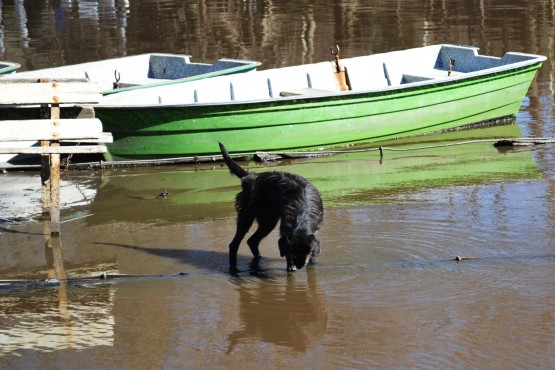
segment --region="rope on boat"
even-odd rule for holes
[[[437,148],[455,146],[479,143],[495,142],[501,144],[495,146],[509,146],[530,145],[554,143],[555,142],[555,138],[520,138],[516,139],[481,139],[466,141],[431,145],[415,147],[405,148],[385,147],[381,146],[376,148],[345,150],[321,151],[315,152],[269,152],[272,154],[298,155],[299,154],[320,154],[324,153],[335,154],[344,154],[360,152],[367,152],[383,150],[394,151],[407,151]]]
[[[328,156],[340,154],[359,153],[378,151],[383,157],[383,151],[395,151],[400,152],[439,148],[456,146],[472,144],[493,142],[495,147],[524,146],[538,145],[555,143],[555,137],[550,138],[521,138],[499,139],[481,139],[457,142],[430,145],[406,148],[386,147],[382,146],[371,148],[344,150],[317,151],[309,152],[257,152],[253,155],[258,156],[260,161],[269,161],[281,158],[294,158],[317,157]],[[242,153],[245,155],[248,153]]]

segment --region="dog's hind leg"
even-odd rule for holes
[[[237,217],[237,226],[236,233],[233,239],[229,245],[229,268],[231,273],[237,272],[237,253],[241,242],[253,223],[256,216],[251,212],[240,210]]]
[[[257,218],[258,223],[258,227],[256,231],[247,241],[247,243],[252,253],[255,258],[260,258],[259,245],[260,241],[270,233],[274,229],[277,224],[279,217],[269,215],[261,216],[259,215]]]

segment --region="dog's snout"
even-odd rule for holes
[[[311,255],[310,254],[304,255],[305,254],[301,255],[295,255],[291,256],[291,261],[292,259],[293,263],[297,269],[301,269],[307,264],[309,260]]]

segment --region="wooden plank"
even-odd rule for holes
[[[92,119],[53,119],[0,121],[0,142],[5,141],[65,140],[88,139],[99,140],[102,136],[102,122],[98,119],[94,118]]]
[[[102,131],[99,138],[91,139],[75,139],[61,140],[61,142],[66,143],[95,143],[104,144],[113,143],[113,137],[111,133],[103,132]]]
[[[0,105],[0,120],[16,120],[46,118],[50,118],[50,116],[46,117],[41,117],[40,106],[26,105],[4,106]],[[95,118],[94,108],[90,106],[61,106],[61,118],[67,119],[68,118]]]
[[[81,145],[79,146],[41,147],[38,146],[22,148],[23,147],[0,147],[0,154],[79,154],[106,153],[108,148],[104,145]]]
[[[84,83],[89,83],[88,79],[84,77],[80,78],[75,77],[63,78],[57,78],[59,77],[51,78],[28,78],[20,77],[16,74],[11,75],[0,75],[0,85],[4,84],[5,85],[9,84],[22,83],[28,84],[31,83],[46,83],[50,82],[65,83],[75,83],[79,82]]]
[[[58,104],[79,103],[86,104],[99,103],[101,96],[101,88],[99,84],[89,83],[65,83],[59,84],[55,83],[17,83],[2,85],[0,92],[0,105],[29,104]]]
[[[7,79],[3,80],[0,79],[2,89],[13,90],[30,90],[28,89],[39,91],[56,91],[68,93],[71,92],[79,92],[100,93],[100,89],[102,88],[102,84],[97,82],[61,82],[55,81],[47,82],[27,82],[19,80],[11,80]]]

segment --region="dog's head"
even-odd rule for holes
[[[297,269],[302,269],[307,264],[311,257],[317,257],[320,252],[320,242],[318,232],[308,233],[302,231],[298,231],[293,233],[290,237],[283,237],[278,241],[281,256],[287,258],[288,270],[293,271]]]

